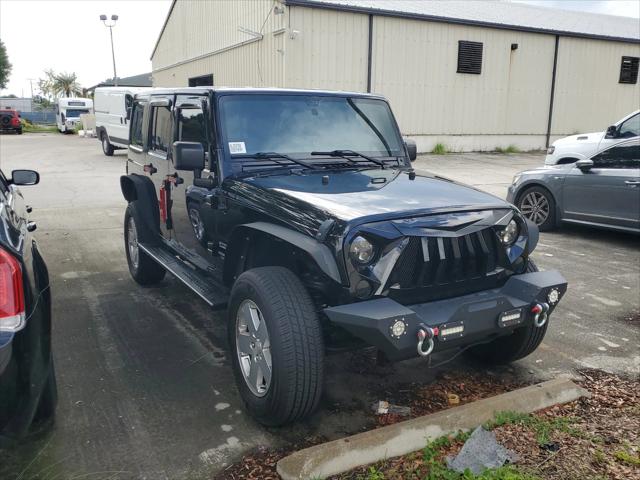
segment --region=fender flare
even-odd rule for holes
[[[258,231],[272,236],[290,244],[309,254],[310,256],[324,273],[337,283],[342,283],[338,267],[334,256],[329,248],[324,244],[319,242],[313,238],[291,229],[278,225],[265,222],[255,222],[239,225],[234,231],[232,238],[237,235],[244,229]],[[229,243],[232,245],[235,243],[232,239]]]
[[[539,229],[537,225],[532,221],[526,218],[525,219],[526,224],[528,232],[528,241],[527,248],[529,255],[533,252],[537,245],[539,238]]]
[[[143,217],[141,219],[151,231],[160,235],[160,215],[158,205],[158,200],[153,182],[148,178],[144,176],[136,174],[129,174],[120,177],[120,182],[121,190],[125,199],[130,203],[135,202],[137,210],[143,213]]]

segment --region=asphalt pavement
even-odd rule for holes
[[[318,412],[307,421],[283,429],[265,429],[250,419],[242,408],[229,365],[223,313],[215,313],[175,279],[168,277],[159,287],[141,288],[130,279],[124,254],[122,225],[125,205],[118,186],[125,167],[124,151],[105,158],[97,140],[53,134],[0,135],[0,167],[7,174],[14,168],[35,168],[42,174],[39,186],[21,188],[38,226],[36,234],[50,270],[53,297],[54,349],[60,397],[56,423],[51,431],[0,454],[0,479],[134,478],[166,479],[207,478],[258,446],[277,447],[318,438],[332,440],[370,427],[369,405],[405,384],[433,382],[437,372],[418,359],[379,367],[370,352],[331,355],[327,361],[324,399]],[[640,376],[640,244],[637,236],[568,226],[554,233],[542,234],[535,258],[542,269],[559,269],[569,281],[569,290],[553,317],[545,341],[534,354],[510,367],[493,369],[491,374],[534,381],[575,374],[578,368],[593,367]],[[414,167],[460,180],[504,197],[513,173],[543,163],[541,154],[504,155],[467,154],[419,157]],[[471,370],[482,376],[488,372],[460,357],[442,368],[453,370]]]

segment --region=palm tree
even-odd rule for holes
[[[77,81],[77,75],[74,73],[56,73],[52,70],[47,70],[45,73],[46,79],[39,79],[39,86],[44,95],[56,97],[61,97],[82,96],[83,91]]]

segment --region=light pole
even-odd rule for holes
[[[114,82],[114,86],[118,86],[118,80],[116,70],[115,56],[113,42],[113,38],[112,29],[115,25],[118,19],[118,15],[111,15],[111,20],[110,24],[107,20],[107,15],[102,14],[104,15],[100,15],[100,20],[103,21],[104,25],[108,27],[110,32],[110,36],[112,53],[113,68]]]

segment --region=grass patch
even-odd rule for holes
[[[519,148],[512,144],[512,145],[507,146],[506,148],[500,147],[495,147],[494,151],[497,153],[507,154],[520,153],[521,151]]]
[[[448,151],[447,146],[442,143],[437,143],[432,150],[431,153],[440,155],[442,154],[446,154]]]
[[[574,417],[556,417],[550,419],[538,416],[531,415],[510,411],[502,411],[495,414],[494,420],[486,423],[485,428],[491,430],[500,426],[512,424],[521,425],[533,430],[536,434],[536,439],[539,445],[545,445],[551,441],[551,436],[556,432],[563,432],[575,437],[582,436],[582,431],[572,426],[578,419]]]
[[[627,452],[622,450],[619,450],[614,453],[614,457],[618,460],[622,462],[636,467],[640,467],[640,456],[636,455],[632,455]]]
[[[23,125],[23,132],[34,133],[56,132],[58,131],[56,126],[46,125],[31,124],[27,125]]]

